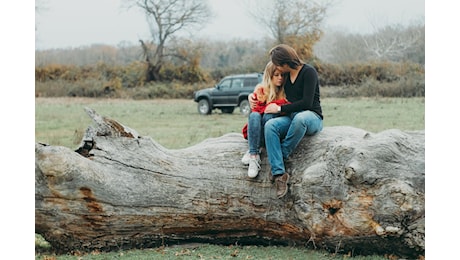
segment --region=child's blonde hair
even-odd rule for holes
[[[283,84],[280,86],[275,86],[273,83],[272,79],[274,75],[276,70],[277,70],[275,65],[270,61],[269,61],[266,66],[264,71],[262,83],[261,81],[260,85],[262,86],[258,86],[255,88],[261,87],[262,89],[262,93],[257,93],[257,97],[259,101],[269,103],[279,99],[284,99],[286,98],[284,90],[284,81],[283,79]],[[280,73],[282,73],[281,70]]]

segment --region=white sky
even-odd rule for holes
[[[138,39],[149,39],[148,27],[143,13],[136,9],[132,8],[128,10],[122,7],[123,0],[40,0],[40,5],[47,7],[36,15],[36,34],[35,45],[36,49],[60,48],[75,47],[99,43],[115,45],[122,41],[137,43]],[[375,27],[391,23],[401,23],[405,24],[416,19],[424,19],[425,11],[425,0],[335,0],[336,4],[330,10],[326,23],[329,26],[342,28],[351,32],[369,32]],[[264,28],[260,27],[244,10],[246,0],[209,0],[214,16],[209,23],[197,32],[193,32],[195,36],[200,36],[224,39],[235,38],[259,38],[267,35]]]

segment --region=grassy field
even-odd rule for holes
[[[64,255],[36,254],[36,259],[51,260],[97,260],[120,259],[145,260],[157,260],[172,259],[176,260],[189,259],[231,259],[240,260],[244,259],[263,260],[267,259],[274,260],[282,259],[303,260],[330,260],[351,259],[349,255],[332,254],[321,250],[311,250],[300,247],[274,246],[269,247],[257,246],[244,246],[234,245],[224,246],[205,244],[185,244],[181,245],[164,247],[139,250],[128,250],[116,252],[100,253],[102,252],[93,252],[89,254],[76,253]],[[387,260],[388,258],[381,256],[354,256],[352,260]]]
[[[241,115],[237,109],[233,114],[223,114],[216,110],[210,115],[204,116],[197,113],[197,104],[191,100],[147,100],[143,101],[125,100],[69,98],[35,98],[35,141],[52,145],[59,145],[71,148],[77,148],[87,127],[92,124],[91,120],[84,111],[84,107],[90,107],[101,115],[111,118],[137,131],[141,136],[149,136],[167,148],[172,149],[179,149],[194,145],[208,138],[220,136],[227,133],[234,132],[241,133],[241,129],[248,119]],[[36,234],[35,245],[36,250],[35,259],[186,259],[190,258],[203,259],[345,259],[348,255],[338,255],[296,247],[275,247],[241,246],[191,245],[175,246],[151,249],[114,252],[106,253],[94,252],[87,254],[54,255],[46,242],[40,236]],[[364,129],[371,132],[379,132],[383,130],[394,128],[405,130],[425,130],[425,98],[419,98],[352,98],[328,98],[322,100],[325,127],[345,125]],[[383,256],[359,256],[352,259],[361,260],[379,260],[388,259]]]
[[[149,136],[167,148],[172,149],[184,148],[198,143],[207,138],[218,137],[231,132],[241,133],[242,126],[247,122],[247,118],[240,114],[236,108],[234,114],[222,114],[218,109],[206,117],[197,113],[197,104],[191,100],[142,100],[144,101],[80,98],[35,98],[35,141],[38,142],[75,148],[79,145],[83,133],[92,122],[88,115],[84,112],[84,107],[90,107],[101,115],[111,118],[137,131],[141,136]],[[403,130],[425,130],[425,98],[352,98],[330,98],[322,100],[324,118],[324,127],[345,125],[360,128],[372,132],[395,128]]]

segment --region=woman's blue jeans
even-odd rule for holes
[[[248,119],[248,127],[247,132],[248,136],[249,153],[253,155],[259,154],[260,148],[264,146],[265,141],[264,140],[264,126],[266,121],[278,115],[272,114],[267,114],[263,116],[257,112],[250,112]]]
[[[277,175],[285,173],[284,159],[287,159],[288,157],[297,146],[305,135],[313,135],[321,131],[323,127],[323,121],[316,113],[307,110],[307,111],[296,112],[289,115],[277,117],[267,121],[264,127],[265,144],[269,162],[271,166],[271,171],[272,175]]]

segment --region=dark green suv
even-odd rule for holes
[[[262,81],[263,73],[252,73],[248,74],[242,74],[226,76],[216,85],[212,88],[204,89],[194,92],[194,101],[198,103],[198,112],[204,115],[211,114],[213,109],[220,109],[224,113],[232,113],[236,107],[239,107],[241,113],[247,116],[250,112],[250,106],[247,98],[249,94],[253,92],[256,85]]]

